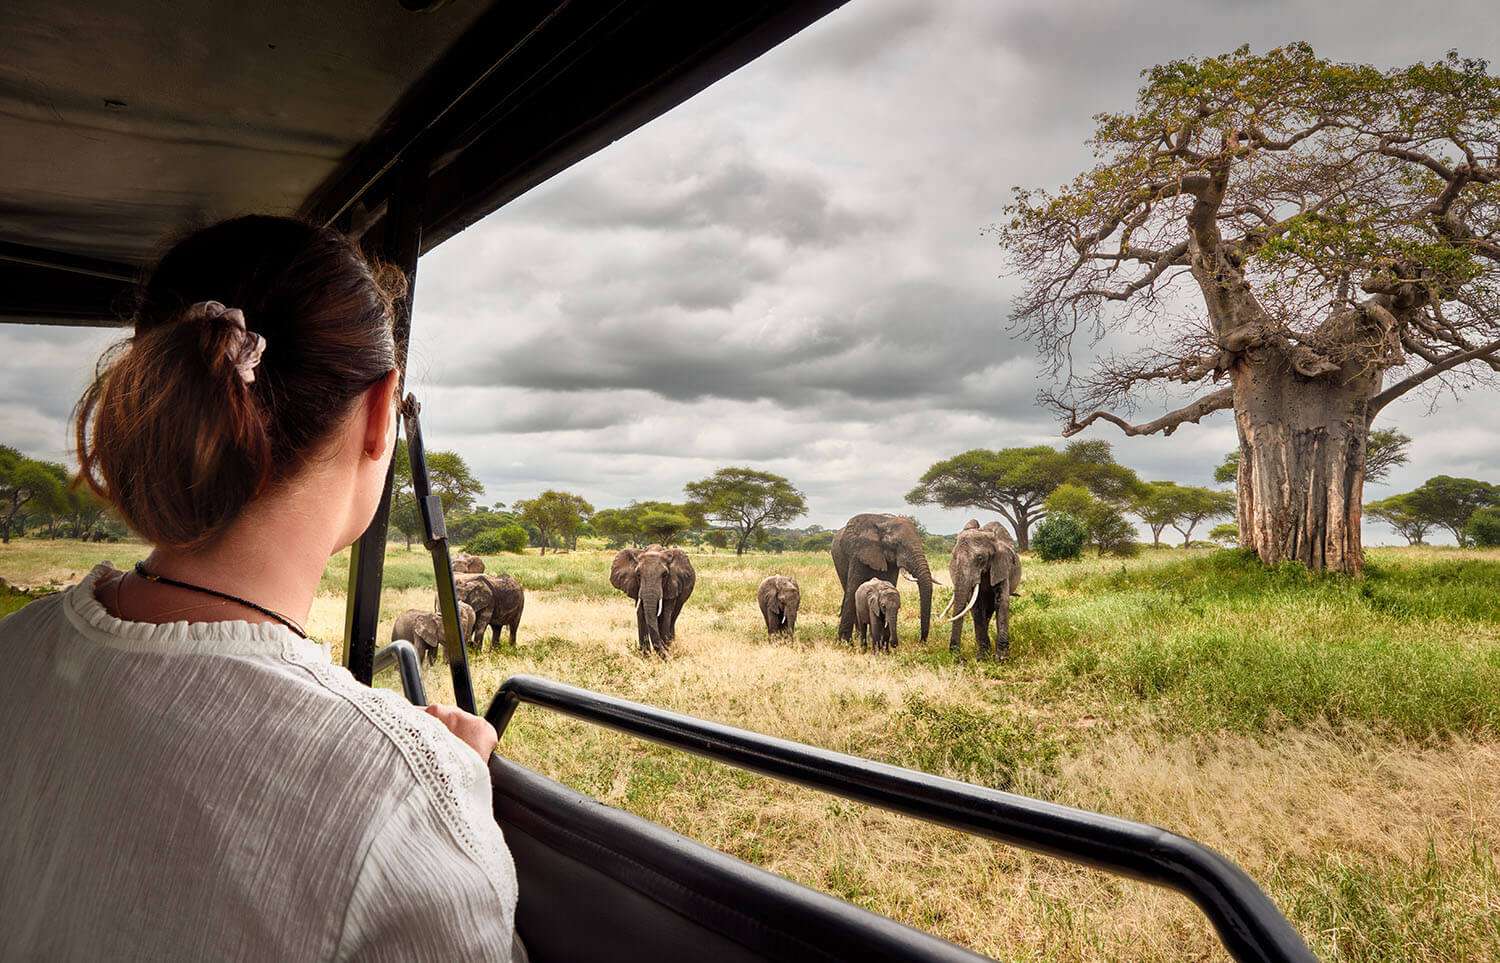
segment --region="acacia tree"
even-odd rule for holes
[[[477,497],[484,493],[484,486],[472,473],[464,459],[457,452],[444,450],[427,450],[425,454],[430,492],[439,496],[445,517],[471,510]],[[423,536],[423,526],[419,509],[415,500],[410,459],[405,439],[398,439],[394,455],[394,486],[390,522],[406,538],[406,547],[410,549],[414,538]]]
[[[1234,495],[1226,491],[1194,486],[1180,486],[1174,504],[1174,516],[1170,523],[1184,538],[1183,548],[1191,547],[1192,534],[1198,525],[1211,519],[1232,516],[1236,510],[1236,500]]]
[[[685,490],[690,500],[686,508],[689,513],[705,519],[711,519],[737,532],[736,555],[742,555],[754,536],[766,526],[786,524],[807,512],[804,495],[782,476],[745,467],[727,467],[720,469],[708,478],[686,484]]]
[[[1500,372],[1500,84],[1483,61],[1458,58],[1387,71],[1321,59],[1300,43],[1255,56],[1246,47],[1224,56],[1176,61],[1147,70],[1134,111],[1099,115],[1092,143],[1100,161],[1056,192],[1019,190],[997,235],[1028,284],[1012,316],[1067,377],[1041,397],[1064,414],[1067,437],[1103,418],[1131,435],[1164,434],[1219,410],[1234,410],[1242,454],[1237,475],[1240,540],[1268,563],[1294,558],[1315,569],[1361,570],[1360,515],[1369,423],[1387,404],[1412,390]],[[1151,386],[1224,383],[1162,416],[1136,424],[1121,416]],[[1079,331],[1095,339],[1155,334],[1138,350],[1102,351],[1099,363],[1076,374],[1068,362]]]
[[[1030,527],[1047,514],[1046,498],[1062,484],[1078,484],[1105,500],[1118,501],[1132,495],[1141,483],[1133,471],[1115,462],[1108,442],[1079,440],[1068,445],[1061,451],[1045,445],[995,450],[974,449],[933,464],[905,497],[910,504],[937,504],[948,509],[970,507],[995,511],[1011,525],[1019,551],[1030,550]]]
[[[556,540],[556,547],[574,544],[578,530],[593,513],[593,506],[581,496],[571,493],[548,489],[533,499],[513,501],[512,508],[524,521],[538,529],[541,552],[544,556],[547,549]]]
[[[1437,524],[1412,505],[1411,493],[1395,495],[1378,501],[1365,504],[1364,509],[1366,514],[1385,523],[1406,539],[1409,545],[1423,545],[1427,532]]]
[[[13,529],[20,528],[19,523],[27,512],[57,513],[67,509],[66,493],[67,473],[61,466],[29,458],[14,448],[0,445],[0,543],[9,543]]]
[[[1182,487],[1172,481],[1153,481],[1145,484],[1132,501],[1131,510],[1145,523],[1152,533],[1154,546],[1161,546],[1161,533],[1178,517]]]
[[[1467,543],[1466,527],[1476,511],[1492,507],[1500,507],[1500,486],[1474,479],[1441,475],[1430,478],[1415,490],[1402,496],[1405,506],[1418,516],[1430,522],[1433,526],[1447,529],[1454,537],[1458,545],[1463,546]]]

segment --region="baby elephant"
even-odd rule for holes
[[[879,578],[872,578],[858,587],[855,596],[855,623],[859,635],[862,650],[869,647],[876,652],[888,651],[897,645],[897,621],[900,604],[900,594],[895,586]]]
[[[800,589],[795,579],[782,575],[770,575],[761,582],[757,592],[758,603],[769,634],[785,633],[790,636],[794,633],[800,601]]]
[[[403,640],[411,642],[416,647],[419,657],[429,664],[435,663],[437,652],[443,647],[443,629],[440,615],[420,610],[409,610],[398,615],[392,626],[392,641]],[[472,631],[475,620],[475,613],[472,607],[460,600],[458,607],[461,637],[467,639]]]

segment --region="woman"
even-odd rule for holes
[[[30,605],[0,623],[0,737],[6,762],[0,797],[0,959],[508,959],[513,951],[516,880],[508,849],[491,816],[487,765],[497,737],[485,721],[447,706],[418,711],[393,694],[360,685],[302,630],[327,559],[366,529],[379,499],[394,445],[398,376],[391,311],[405,284],[399,272],[371,268],[354,244],[335,232],[280,218],[252,215],[200,230],[170,249],[144,287],[132,338],[105,357],[76,414],[81,474],[153,548],[142,564],[122,573],[103,563],[74,588]]]

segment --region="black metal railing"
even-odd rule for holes
[[[485,716],[502,736],[519,703],[525,702],[704,757],[973,834],[1173,889],[1191,899],[1209,919],[1225,947],[1236,960],[1260,963],[1308,963],[1316,960],[1300,936],[1257,884],[1234,863],[1197,842],[1156,827],[956,781],[718,724],[532,676],[515,676],[503,683]]]
[[[409,702],[417,706],[425,706],[427,702],[424,685],[420,669],[419,655],[411,643],[405,640],[396,640],[374,652],[373,669],[376,674],[393,664],[397,667],[401,681],[403,693]]]

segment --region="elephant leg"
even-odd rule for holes
[[[517,648],[517,635],[520,618],[518,614],[509,624],[510,645],[513,649]]]
[[[840,615],[839,640],[845,642],[851,641],[856,619],[855,614],[855,590],[868,576],[862,577],[864,568],[851,560],[844,586],[844,592]]]
[[[769,607],[762,610],[763,619],[765,623],[768,635],[775,635],[779,627],[776,618]]]
[[[988,659],[991,654],[991,642],[989,632],[989,624],[992,613],[992,604],[993,598],[987,585],[982,585],[979,595],[976,599],[972,613],[976,642],[977,655],[981,659]]]

